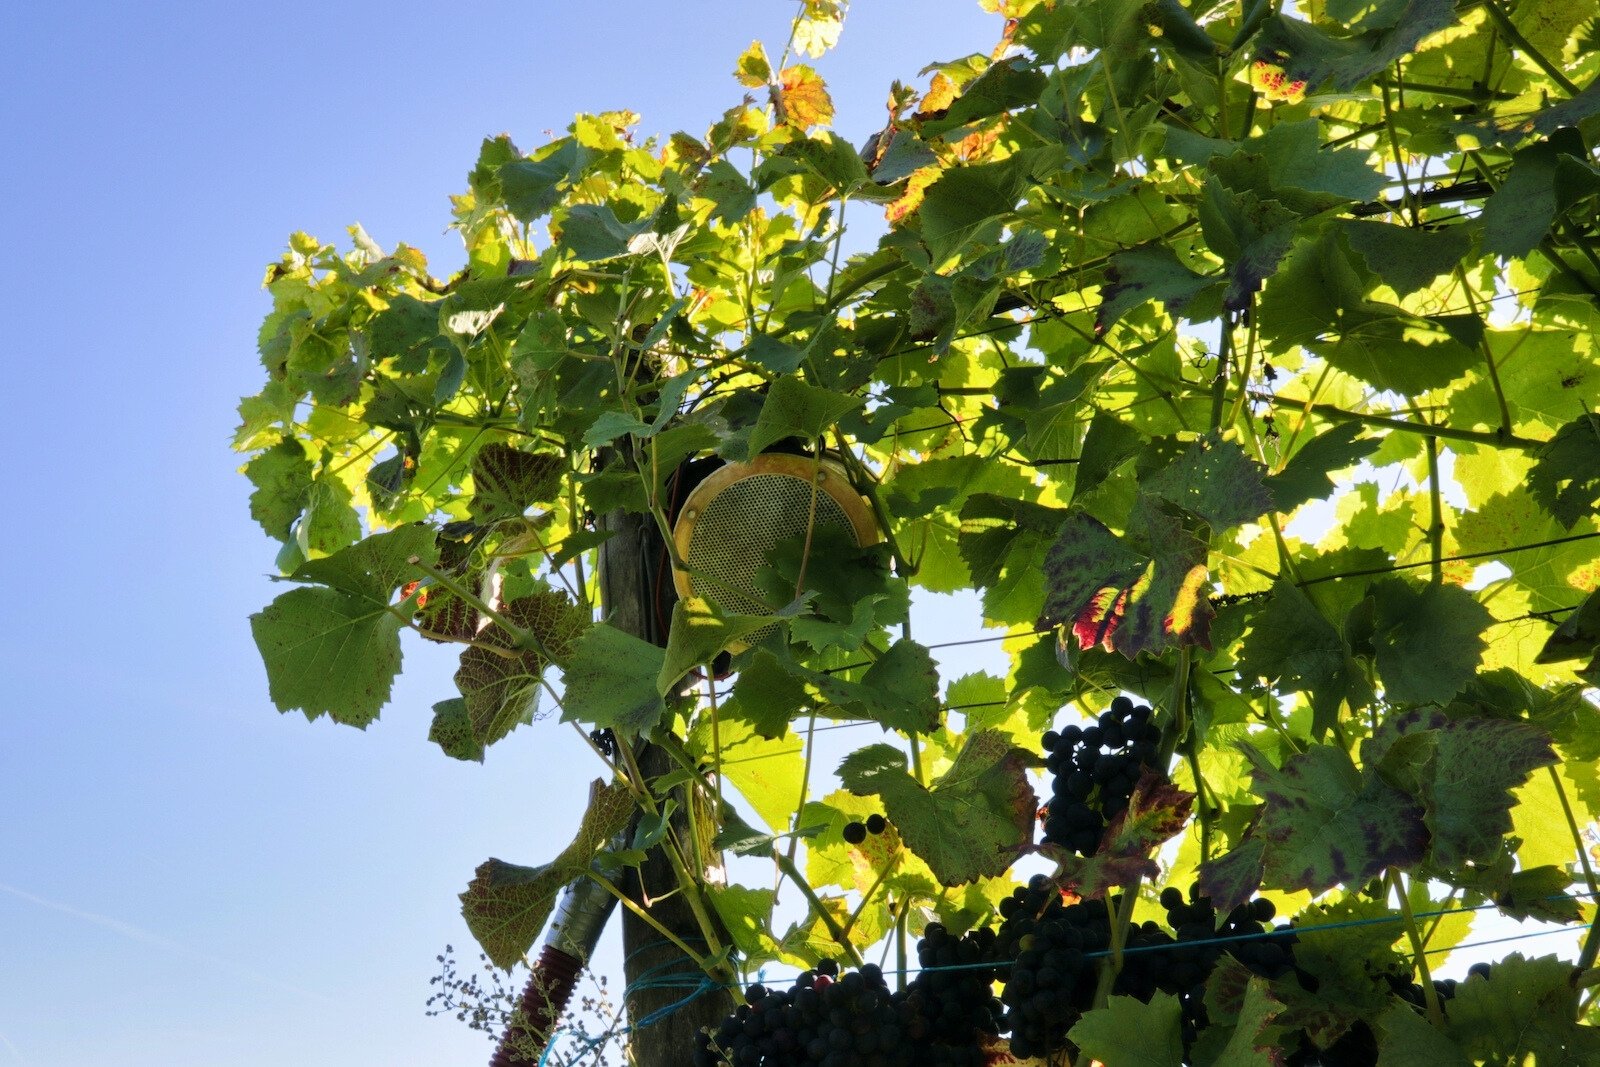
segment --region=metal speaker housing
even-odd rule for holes
[[[880,540],[880,531],[868,501],[854,490],[841,463],[831,458],[767,452],[746,462],[724,465],[701,481],[684,501],[672,530],[678,554],[689,570],[674,569],[674,581],[680,597],[699,596],[729,614],[772,614],[772,610],[761,598],[755,577],[772,550],[782,541],[805,534],[808,524],[847,531],[862,548]],[[769,631],[764,628],[729,649],[736,652],[763,638]]]

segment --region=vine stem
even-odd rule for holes
[[[1413,913],[1402,877],[1398,868],[1390,867],[1388,871],[1389,879],[1398,899],[1408,937],[1411,943],[1415,966],[1420,975],[1427,1012],[1431,1023],[1437,1028],[1443,1029],[1444,1018],[1436,990],[1433,985],[1420,932]]]
[[[784,874],[790,878],[808,902],[832,937],[857,968],[864,966],[864,961],[856,947],[849,941],[848,935],[818,897],[791,859],[774,849],[773,857]]]
[[[1095,1008],[1105,1007],[1122,965],[1126,936],[1143,882],[1142,874],[1125,888],[1121,903],[1111,924],[1110,953],[1103,961],[1094,1000]],[[1163,738],[1158,758],[1158,766],[1167,767],[1189,727],[1188,704],[1189,677],[1192,661],[1192,649],[1185,645],[1179,652],[1169,704],[1173,720]]]
[[[1314,403],[1304,405],[1310,412],[1337,422],[1355,422],[1396,431],[1499,447],[1513,447],[1525,450],[1533,450],[1543,447],[1544,442],[1501,431],[1476,431],[1352,411],[1328,404]],[[1298,398],[1280,396],[1272,393],[1252,391],[1251,396],[1256,399],[1277,403],[1302,404]]]
[[[1444,527],[1437,438],[1429,436],[1425,441],[1429,479],[1430,523],[1428,534],[1430,547],[1430,573],[1432,585],[1440,585],[1443,579],[1443,543]]]
[[[1523,35],[1497,0],[1484,0],[1484,6],[1499,29],[1512,44],[1549,76],[1570,96],[1577,96],[1581,91],[1549,58],[1545,56]]]
[[[709,975],[714,973],[706,957],[689,948],[687,944],[657,920],[612,882],[596,871],[591,871],[588,875],[625,907],[675,946],[705,972]]]
[[[850,915],[842,928],[842,932],[847,937],[854,928],[859,918],[868,904],[880,889],[899,862],[904,850],[904,845],[897,847],[864,895],[858,905]]]
[[[1571,804],[1555,767],[1548,767],[1547,771],[1550,776],[1574,841],[1596,912],[1586,932],[1577,963],[1580,972],[1593,968],[1600,954],[1600,902],[1594,902],[1594,897],[1597,892],[1597,879],[1589,859]]]

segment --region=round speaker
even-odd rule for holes
[[[785,540],[803,536],[811,522],[818,529],[831,528],[847,532],[861,548],[879,541],[879,530],[868,501],[853,489],[841,464],[830,458],[768,452],[747,462],[724,465],[698,484],[683,503],[673,529],[678,555],[689,568],[673,572],[679,596],[699,596],[728,614],[772,614],[760,593],[755,577],[774,547]],[[737,652],[770,632],[762,629],[729,649]]]

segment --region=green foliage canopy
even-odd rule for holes
[[[1600,256],[1596,255],[1600,65],[1594,4],[1520,0],[1309,0],[1292,14],[1262,3],[987,0],[1007,20],[996,48],[932,66],[926,90],[894,84],[883,128],[858,148],[828,128],[833,104],[815,71],[752,45],[734,72],[749,94],[700,133],[641,139],[632,113],[579,115],[564,135],[531,151],[491,137],[451,205],[468,264],[440,279],[414,248],[385,251],[357,226],[346,251],[299,233],[266,276],[273,307],[259,333],[265,388],[239,405],[252,517],[278,542],[286,591],[252,619],[276,706],[364,727],[387,701],[404,630],[462,646],[457,695],[438,704],[432,734],[449,757],[473,759],[565,698],[562,718],[663,744],[681,765],[665,782],[608,759],[607,806],[551,866],[485,865],[463,899],[497,962],[527,951],[560,880],[668,848],[691,896],[724,919],[733,945],[706,928],[711,973],[848,954],[937,918],[957,929],[986,921],[1034,838],[1027,752],[1067,705],[1093,715],[1124,691],[1157,705],[1171,771],[1096,863],[1061,863],[1061,881],[1089,895],[1196,877],[1221,901],[1264,890],[1294,908],[1312,898],[1398,923],[1328,959],[1320,994],[1250,980],[1206,1047],[1262,1064],[1292,1029],[1325,1044],[1369,1021],[1389,1062],[1585,1062],[1593,1047],[1564,964],[1515,958],[1444,1019],[1425,1020],[1360,978],[1402,948],[1409,967],[1463,936],[1465,922],[1416,931],[1390,901],[1430,913],[1497,903],[1517,914],[1593,916],[1563,892],[1598,890],[1579,830],[1600,812],[1600,714],[1582,686],[1600,684],[1599,532]],[[605,514],[632,511],[667,529],[672,472],[692,456],[742,460],[793,437],[838,455],[883,522],[888,546],[862,565],[808,569],[796,548],[770,561],[771,617],[723,616],[701,601],[680,604],[665,653],[594,619]],[[941,685],[930,650],[902,631],[911,590],[975,592],[1009,670]],[[1104,1063],[1179,1063],[1175,1005],[1116,997],[1083,1017],[1072,1036]],[[806,922],[776,930],[770,890],[712,889],[692,875],[725,848],[776,859],[813,904]],[[810,733],[818,719],[875,721],[891,735],[840,768],[845,792],[809,795]],[[623,797],[661,827],[668,796],[688,792],[716,813],[704,842],[646,833],[620,854],[605,851]],[[880,802],[896,824],[893,853],[843,842],[840,827]],[[794,43],[815,55],[836,36],[842,5],[807,0]],[[756,633],[718,697],[677,680]],[[725,788],[768,824],[745,825]]]

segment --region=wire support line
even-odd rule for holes
[[[1250,934],[1238,934],[1156,944],[1123,947],[1122,955],[1175,951],[1245,942],[1296,939],[1305,935],[1403,922],[1405,916],[1396,912],[1388,915],[1301,926],[1287,925],[1279,929]],[[1579,920],[1528,933],[1435,949],[1425,950],[1426,954],[1437,954],[1532,937],[1575,932],[1585,926],[1587,920]],[[1005,968],[1010,961],[994,962],[983,962],[894,969],[882,968],[882,973],[913,975],[923,973]],[[1415,919],[1431,918],[1501,908],[1497,902],[1412,913]],[[1540,899],[1547,901],[1566,900],[1571,901],[1600,895],[1587,891],[1567,894],[1556,894]],[[1098,959],[1114,955],[1110,949],[1082,953],[1084,959]]]

